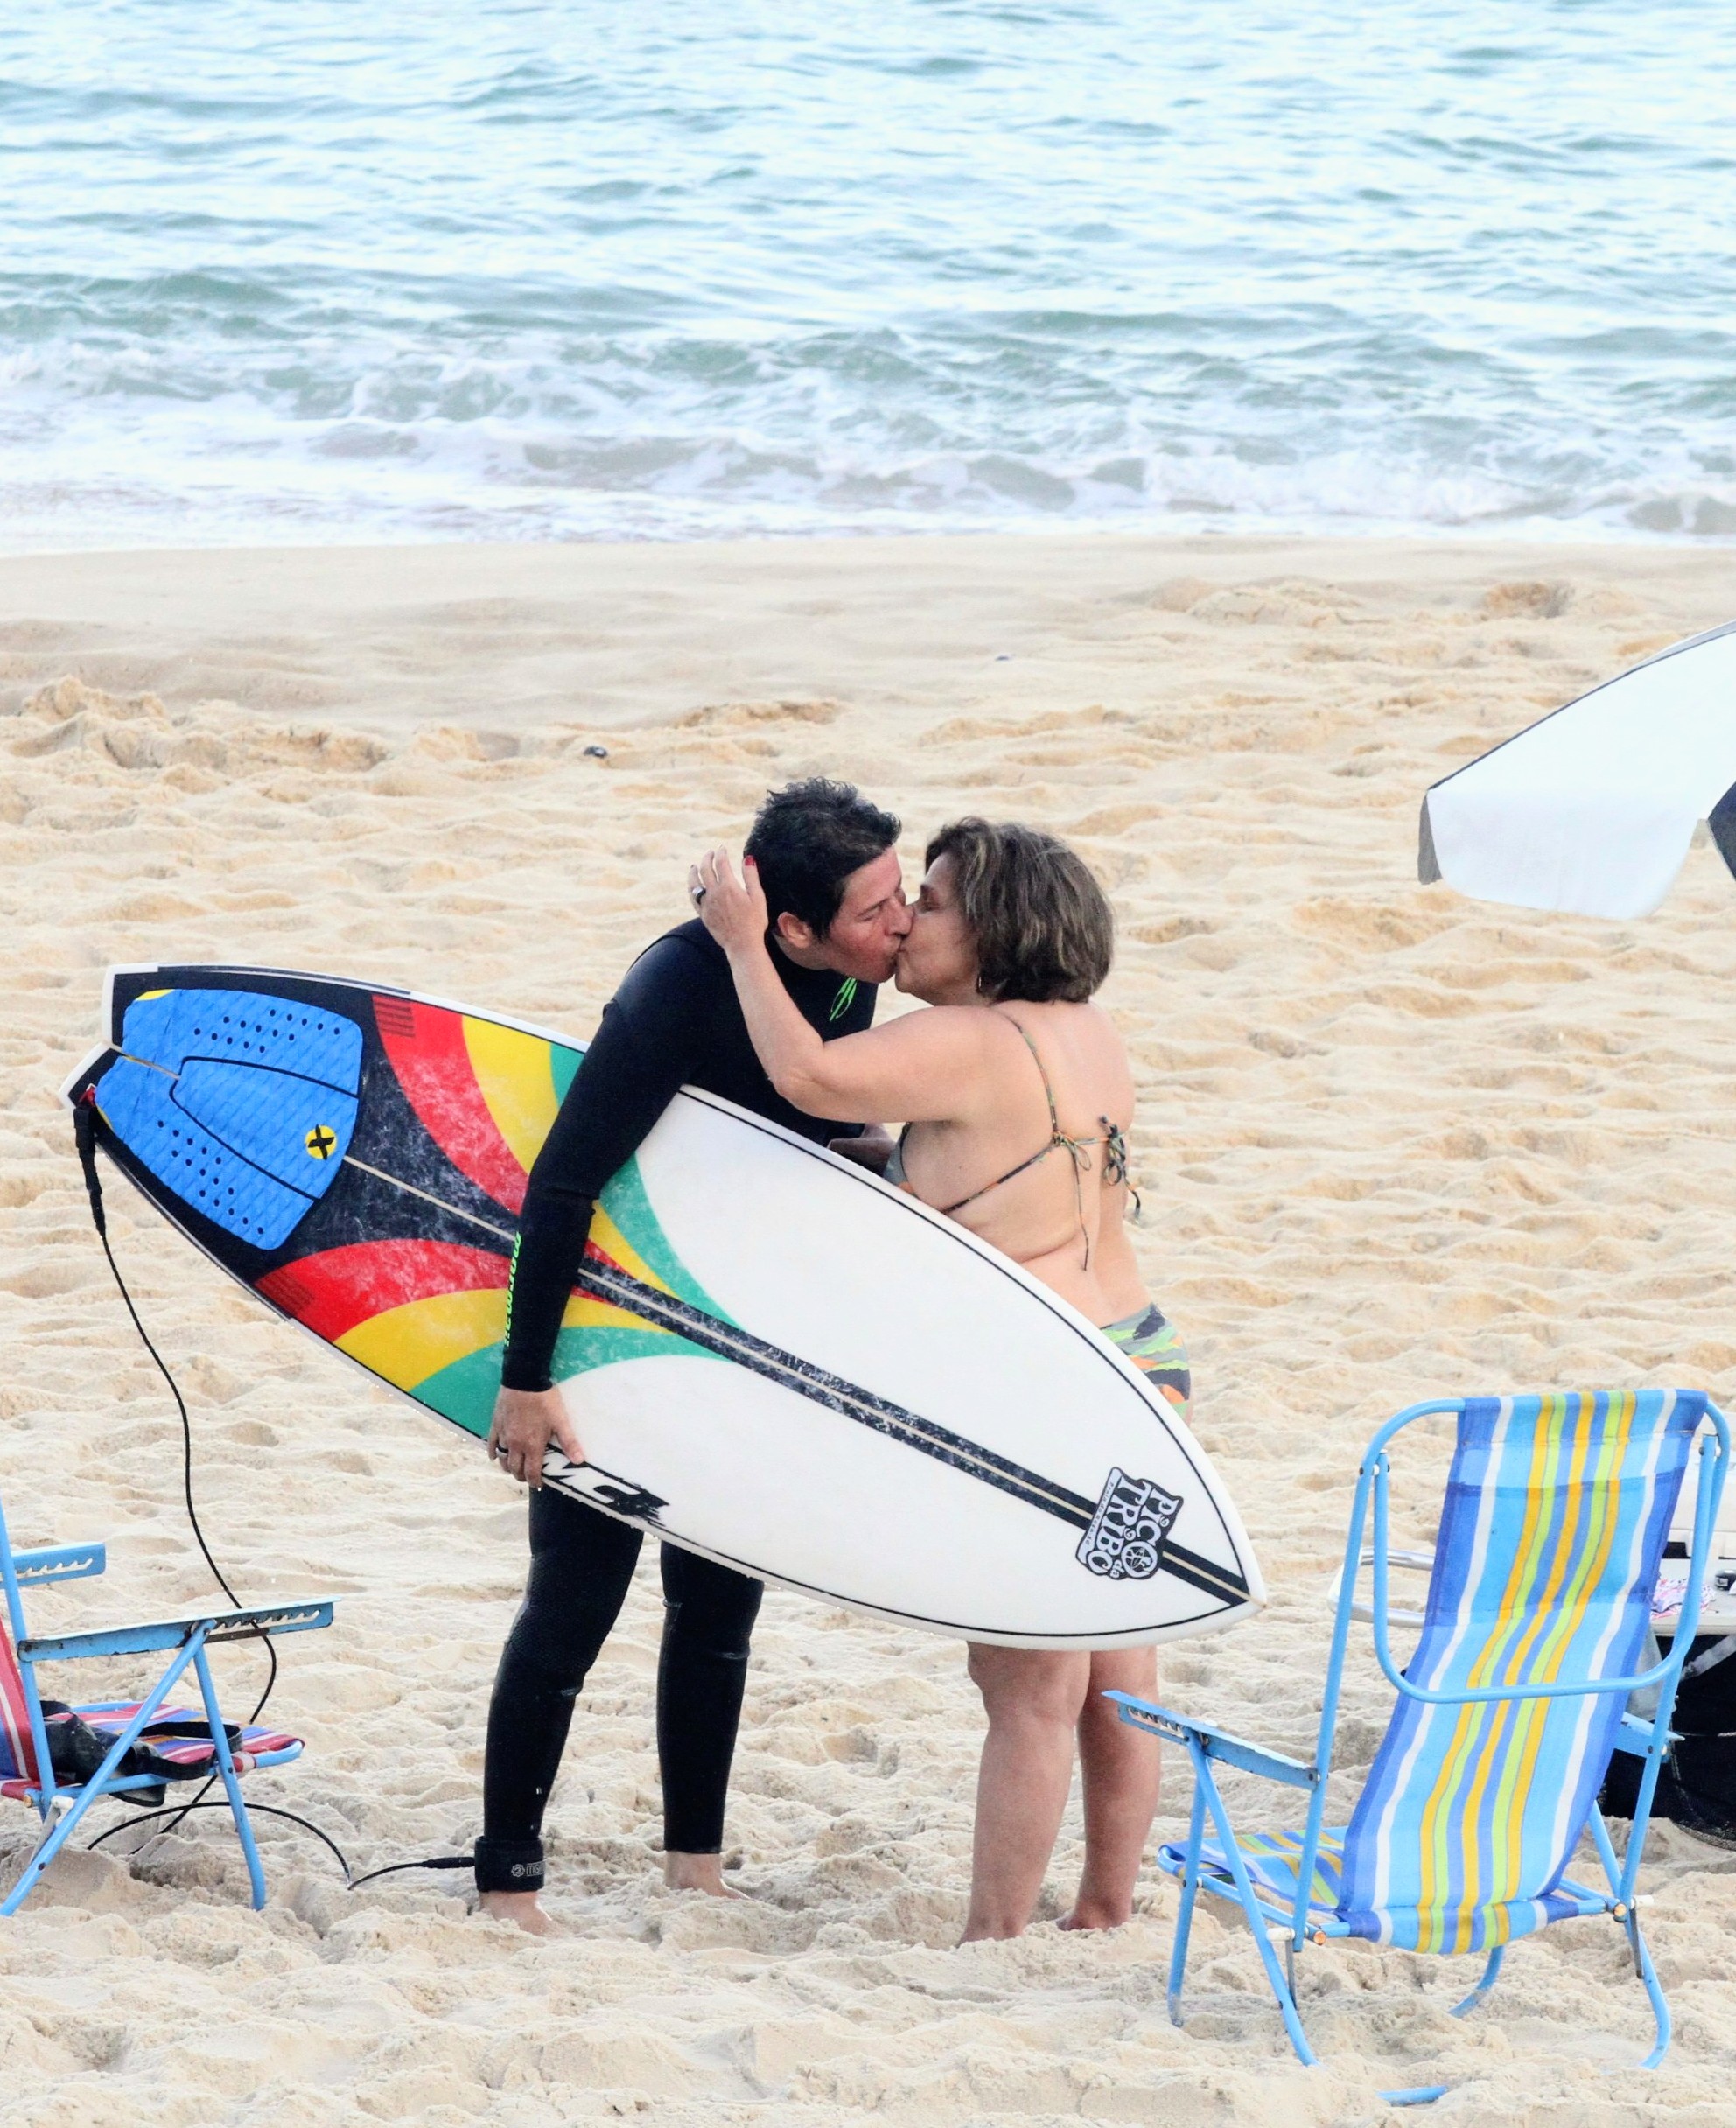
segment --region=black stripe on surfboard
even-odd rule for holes
[[[1245,1600],[1250,1593],[1245,1579],[1236,1571],[1223,1568],[1167,1538],[1162,1549],[1161,1570],[1204,1594],[1234,1604]]]
[[[953,1432],[718,1319],[610,1265],[583,1262],[576,1283],[579,1289],[654,1323],[736,1364],[743,1365],[809,1399],[950,1466],[1082,1530],[1089,1528],[1096,1503]],[[1246,1600],[1249,1587],[1242,1576],[1169,1540],[1163,1547],[1162,1570],[1203,1594],[1231,1605]],[[513,1232],[350,1156],[345,1163],[511,1242]]]
[[[1097,1503],[938,1424],[718,1319],[615,1268],[588,1261],[581,1264],[576,1283],[582,1290],[679,1334],[688,1341],[769,1378],[811,1400],[982,1480],[1082,1530],[1090,1528]],[[1171,1541],[1163,1545],[1162,1569],[1205,1594],[1234,1603],[1247,1598],[1245,1579]]]
[[[612,1267],[588,1261],[581,1264],[576,1281],[577,1287],[841,1414],[1026,1500],[1082,1530],[1089,1528],[1096,1503],[925,1418]]]

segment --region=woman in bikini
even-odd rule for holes
[[[898,987],[931,1006],[864,1032],[823,1043],[794,1008],[767,954],[764,900],[750,864],[739,880],[721,850],[693,866],[689,885],[708,928],[727,952],[754,1049],[780,1094],[807,1112],[850,1120],[908,1119],[887,1160],[886,1176],[1010,1255],[1103,1328],[1185,1418],[1191,1392],[1186,1352],[1144,1286],[1123,1222],[1129,1194],[1125,1135],[1132,1124],[1133,1088],[1123,1045],[1106,1013],[1089,1001],[1110,968],[1114,921],[1102,890],[1079,856],[1054,837],[1026,827],[966,818],[943,829],[928,846],[926,874],[895,975]],[[1075,1738],[1082,1768],[1086,1850],[1081,1887],[1062,1927],[1103,1929],[1124,1923],[1158,1793],[1157,1741],[1121,1723],[1102,1693],[1114,1688],[1152,1697],[1157,1676],[1152,1648],[1089,1652],[1017,1649],[971,1643],[969,1664],[990,1722],[980,1771],[967,1939],[1018,1936],[1033,1913],[1068,1796]]]

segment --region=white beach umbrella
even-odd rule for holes
[[[1468,896],[1530,907],[1617,918],[1647,914],[1659,905],[1681,867],[1698,821],[1708,818],[1726,864],[1736,873],[1736,621],[1684,641],[1561,708],[1432,787],[1423,799],[1418,873],[1424,883],[1442,879]]]

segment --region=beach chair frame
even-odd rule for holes
[[[197,1679],[214,1745],[213,1773],[221,1782],[248,1868],[254,1908],[265,1905],[265,1878],[207,1656],[208,1647],[239,1639],[321,1628],[332,1623],[333,1604],[326,1599],[195,1612],[168,1620],[80,1632],[32,1636],[26,1626],[24,1588],[98,1576],[107,1570],[106,1546],[97,1543],[14,1550],[0,1505],[0,1578],[23,1696],[35,1777],[19,1784],[44,1824],[44,1835],[0,1907],[0,1919],[15,1914],[95,1801],[158,1785],[158,1776],[120,1772],[127,1751],[146,1731],[188,1669]],[[96,1772],[81,1783],[62,1782],[53,1773],[37,1670],[40,1663],[171,1651],[172,1659],[115,1739]],[[281,1764],[299,1757],[303,1746],[294,1740],[283,1747],[244,1754],[254,1768]],[[115,1711],[130,1701],[80,1707],[83,1715]]]
[[[1313,1760],[1306,1763],[1132,1695],[1111,1691],[1123,1720],[1187,1750],[1195,1782],[1188,1835],[1178,1858],[1159,1854],[1159,1865],[1180,1880],[1180,1900],[1166,1991],[1170,2016],[1178,2027],[1193,1916],[1201,1888],[1238,1905],[1246,1916],[1291,2043],[1302,2063],[1316,2064],[1295,2000],[1296,1960],[1306,1946],[1353,1935],[1349,1926],[1309,1903],[1321,1838],[1350,1625],[1359,1610],[1355,1586],[1359,1564],[1372,1564],[1372,1622],[1376,1658],[1390,1685],[1412,1699],[1437,1705],[1578,1697],[1656,1692],[1649,1718],[1624,1711],[1615,1746],[1644,1760],[1626,1854],[1618,1858],[1594,1796],[1587,1822],[1608,1886],[1603,1893],[1563,1879],[1560,1889],[1608,1914],[1626,1933],[1635,1972],[1652,2004],[1657,2039],[1640,2066],[1654,2069],[1662,2062],[1672,2035],[1670,2013],[1640,1925],[1636,1888],[1658,1774],[1672,1740],[1670,1725],[1679,1677],[1697,1627],[1704,1576],[1730,1453],[1729,1429],[1722,1412],[1698,1392],[1680,1392],[1701,1403],[1704,1418],[1690,1457],[1698,1468],[1693,1537],[1681,1620],[1668,1656],[1631,1675],[1437,1691],[1413,1685],[1393,1657],[1390,1643],[1389,1565],[1423,1564],[1418,1555],[1394,1555],[1389,1546],[1390,1442],[1404,1429],[1429,1417],[1461,1417],[1468,1398],[1437,1398],[1409,1405],[1378,1429],[1360,1464],[1341,1572]],[[1214,1765],[1232,1767],[1310,1795],[1292,1904],[1281,1904],[1255,1886],[1214,1777]],[[1489,1950],[1480,1979],[1451,2013],[1461,2017],[1487,1999],[1501,1971],[1506,1943]],[[1432,2083],[1381,2094],[1392,2105],[1424,2104],[1444,2096],[1450,2086]],[[1201,1866],[1208,1820],[1223,1862]],[[1215,1872],[1227,1865],[1230,1882]]]

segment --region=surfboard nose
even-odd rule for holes
[[[120,1060],[102,1079],[98,1101],[107,1125],[153,1173],[221,1229],[264,1250],[278,1247],[326,1191],[342,1166],[356,1122],[363,1046],[360,1026],[341,1015],[252,991],[172,989],[144,993],[127,1007],[118,1044]]]

